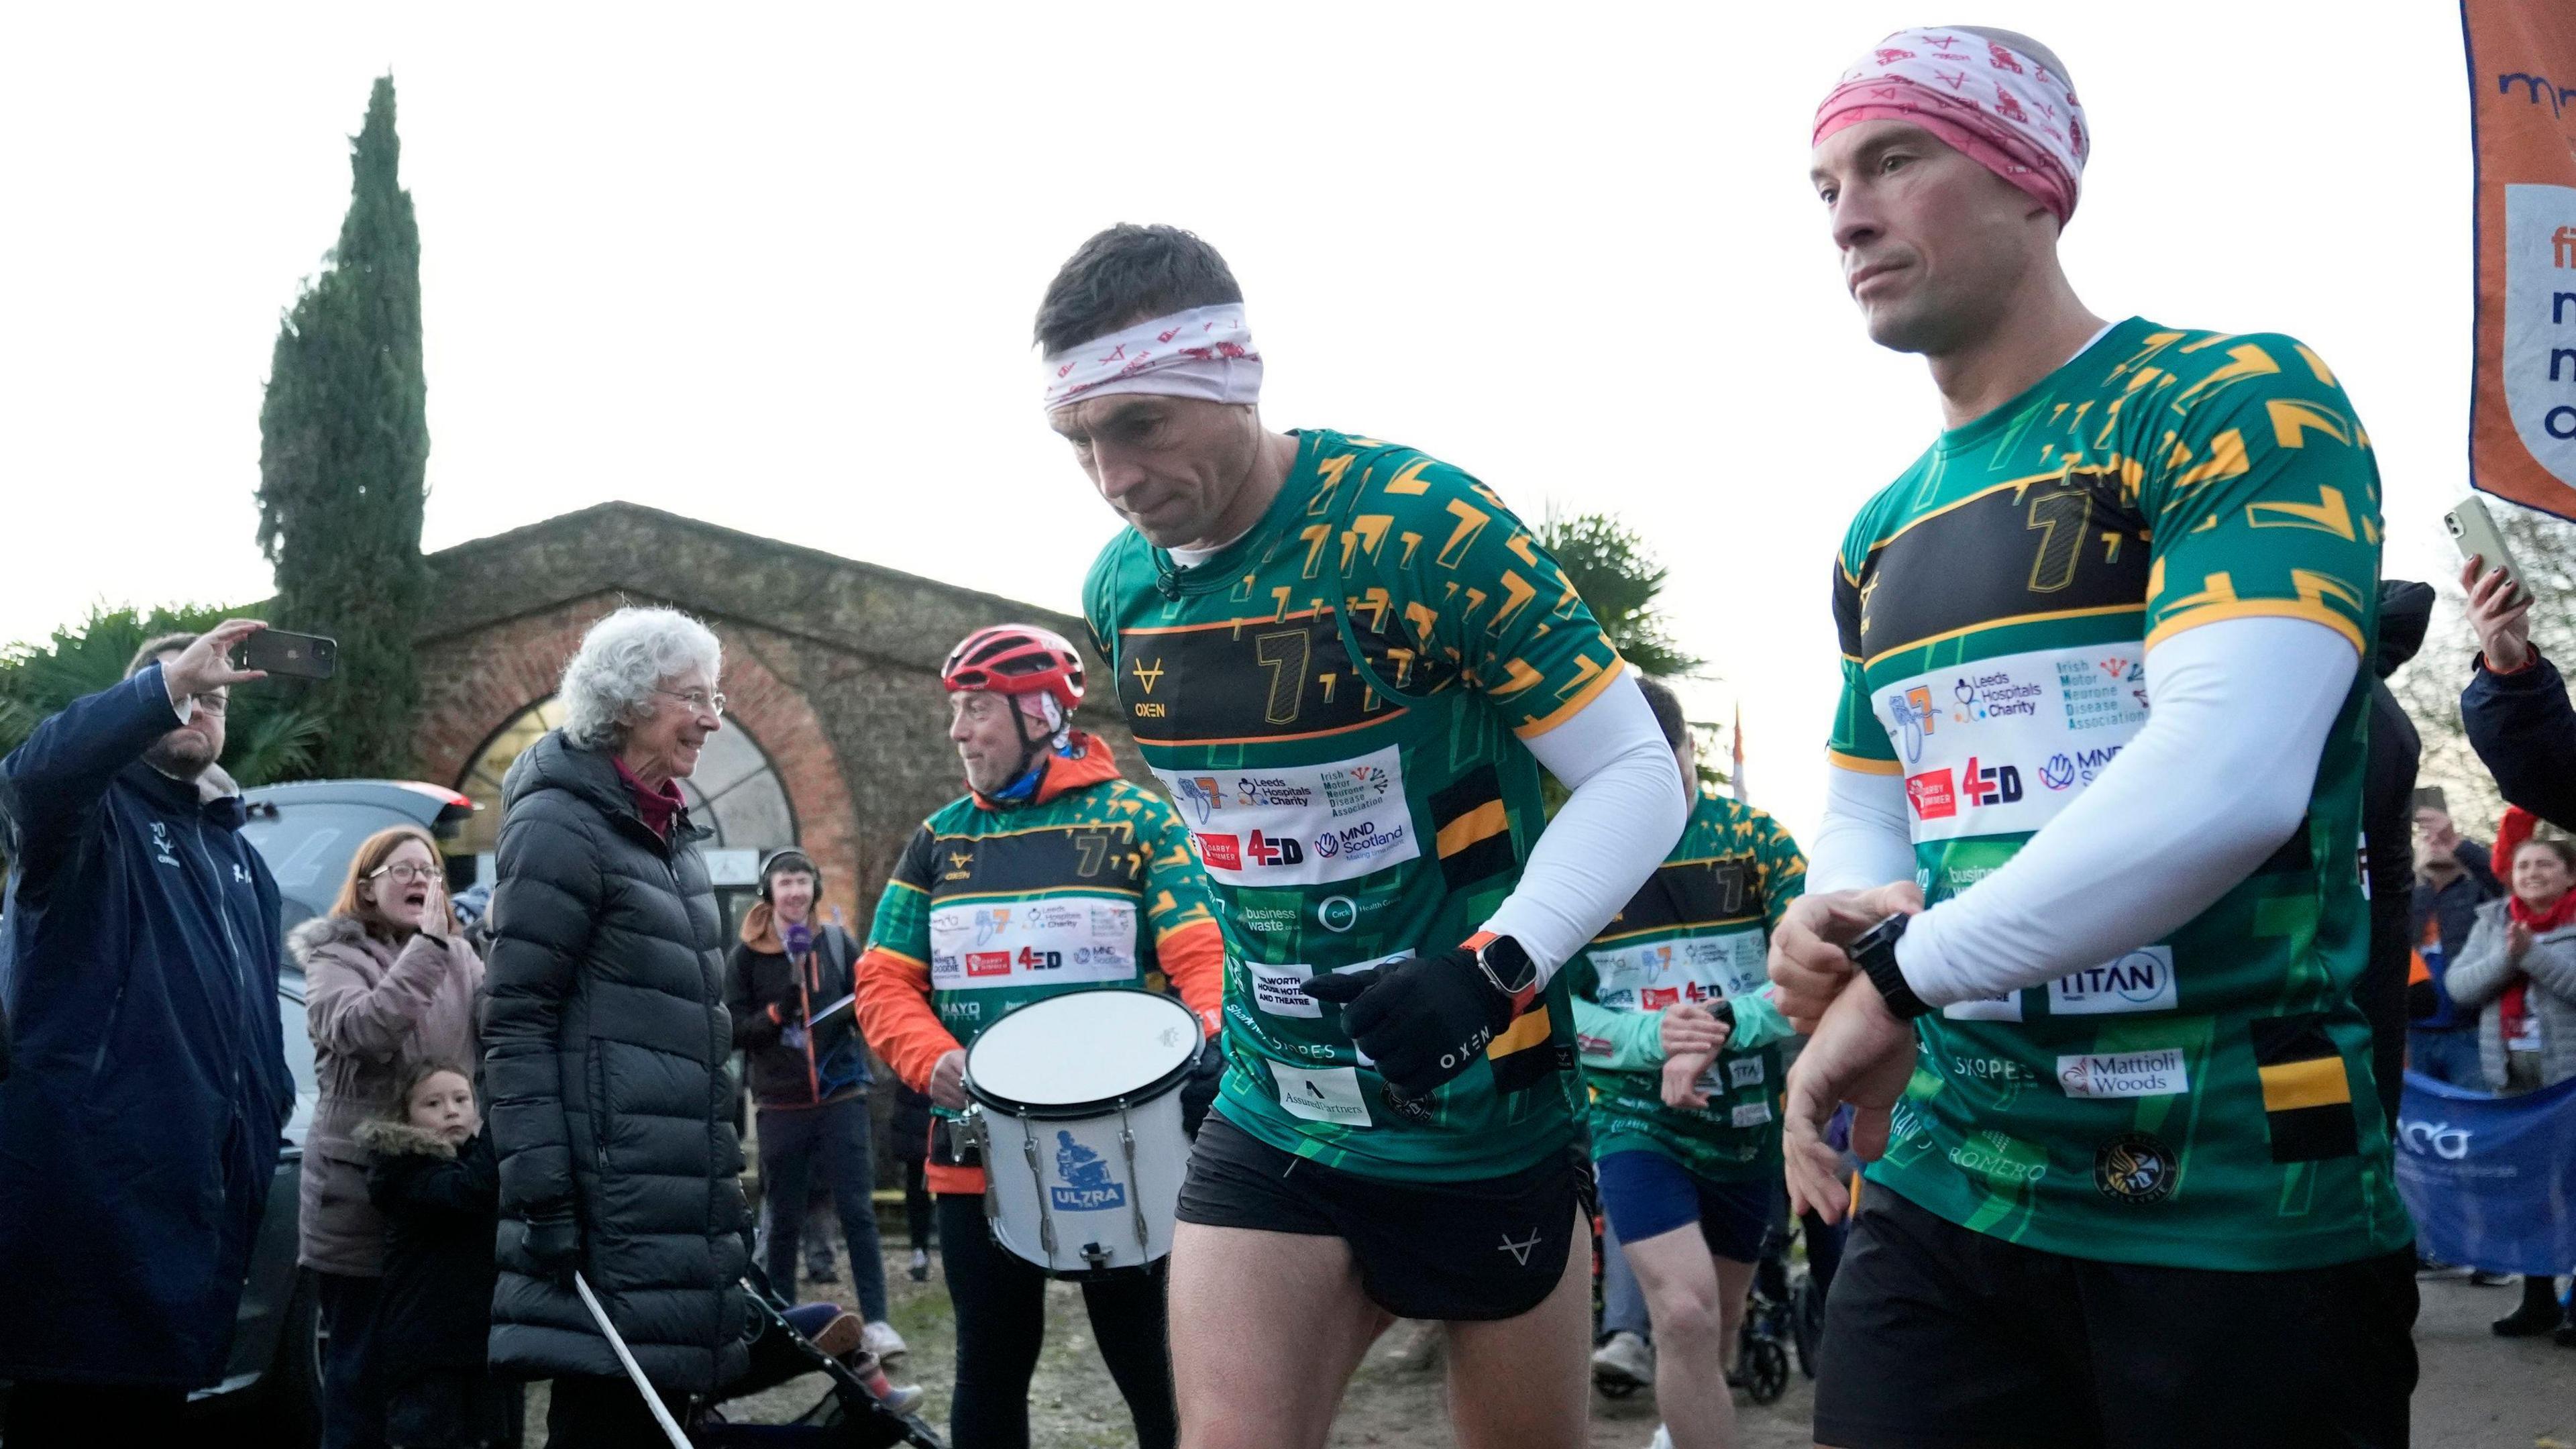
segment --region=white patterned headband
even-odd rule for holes
[[[1242,303],[1228,303],[1196,308],[1162,317],[1089,341],[1045,359],[1044,407],[1051,411],[1091,397],[1120,393],[1144,393],[1236,404],[1257,403],[1264,366],[1251,338]]]

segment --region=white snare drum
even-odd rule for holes
[[[1011,1010],[982,1031],[968,1050],[964,1072],[972,1134],[982,1147],[988,1184],[984,1206],[994,1238],[1007,1250],[1057,1276],[1080,1277],[1147,1266],[1168,1253],[1190,1145],[1182,1127],[1179,1089],[1203,1046],[1199,1018],[1176,1000],[1144,990],[1105,988],[1046,998]]]

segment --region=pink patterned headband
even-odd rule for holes
[[[1257,403],[1264,366],[1251,338],[1242,303],[1227,303],[1196,308],[1152,320],[1091,341],[1045,359],[1045,408],[1051,411],[1091,397],[1119,393],[1146,393],[1234,404]]]
[[[2049,207],[2064,224],[2075,209],[2090,141],[2081,106],[2067,81],[2025,52],[1968,31],[1921,28],[1893,33],[1846,73],[1817,110],[1811,144],[1819,144],[1842,128],[1867,119],[1895,119],[1917,124]]]

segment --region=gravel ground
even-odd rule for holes
[[[2543,1339],[2507,1341],[2492,1337],[2486,1323],[2512,1308],[2515,1290],[2426,1281],[2416,1336],[2423,1372],[2414,1401],[2415,1443],[2437,1449],[2576,1449],[2576,1353]],[[1122,1403],[1094,1351],[1077,1288],[1059,1283],[1048,1291],[1049,1334],[1032,1392],[1033,1443],[1048,1449],[1110,1449],[1134,1444]],[[1411,1368],[1400,1361],[1402,1328],[1383,1340],[1354,1377],[1330,1441],[1338,1449],[1445,1449],[1452,1444],[1438,1368]],[[893,1320],[913,1346],[908,1360],[895,1365],[894,1379],[931,1388],[924,1415],[944,1429],[953,1340],[948,1304],[935,1269],[928,1284],[911,1283],[896,1252],[888,1263]],[[1744,1449],[1785,1449],[1808,1445],[1813,1385],[1797,1376],[1779,1403],[1756,1407],[1737,1397]],[[1614,1400],[1593,1396],[1592,1449],[1643,1449],[1657,1424],[1650,1395]],[[807,1407],[823,1390],[818,1375],[735,1406],[737,1420],[782,1420]],[[807,1288],[807,1298],[835,1297],[834,1287]]]

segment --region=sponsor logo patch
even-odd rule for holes
[[[1137,970],[1137,908],[1132,902],[1073,896],[1022,902],[1014,906],[939,906],[930,911],[931,980],[938,990],[984,989],[1035,978],[1053,982],[1105,982],[1134,980]]]
[[[1110,1165],[1094,1149],[1074,1139],[1070,1131],[1059,1129],[1055,1162],[1062,1185],[1050,1187],[1050,1200],[1054,1210],[1072,1212],[1103,1211],[1127,1206],[1126,1186],[1110,1177]]]
[[[2190,1090],[2184,1052],[2178,1048],[2141,1051],[2063,1055],[2057,1057],[2057,1076],[2065,1095],[2075,1098],[2102,1099],[2179,1095]]]
[[[1976,756],[1971,756],[1960,778],[1969,804],[1984,806],[2015,803],[2024,797],[2024,788],[2019,769],[2010,765],[1990,762],[1982,765]]]
[[[1906,777],[1906,789],[1909,800],[1918,818],[1928,820],[1952,817],[1957,813],[1958,804],[1952,769],[1942,768]]]
[[[2143,1205],[2159,1202],[2171,1194],[2178,1164],[2170,1148],[2154,1135],[2142,1132],[2126,1132],[2108,1139],[2097,1149],[2094,1172],[2095,1187],[2105,1196],[2120,1202]]]
[[[1975,1131],[1957,1147],[1950,1150],[1946,1157],[1955,1165],[2000,1186],[2015,1187],[2037,1183],[2047,1172],[2046,1154],[2040,1147],[1991,1129]]]
[[[2052,1015],[2108,1014],[2172,1010],[2178,1006],[2178,988],[2170,946],[2157,945],[2134,950],[2111,962],[2074,972],[2049,983],[2049,1002]]]
[[[1258,1009],[1267,1014],[1308,1018],[1321,1018],[1321,1006],[1304,992],[1303,984],[1309,977],[1312,968],[1302,965],[1276,965],[1246,961],[1244,966],[1252,985],[1254,999]]]
[[[2094,659],[2060,658],[2055,664],[2067,729],[2081,731],[2134,725],[2145,716],[2147,703],[2142,661],[2123,655],[2110,655]]]
[[[1292,1115],[1308,1120],[1358,1126],[1370,1125],[1370,1116],[1353,1067],[1301,1068],[1271,1059],[1267,1063],[1274,1077],[1282,1108]]]
[[[1903,749],[1908,763],[1919,763],[1924,749],[1926,737],[1936,731],[1937,716],[1928,687],[1919,686],[1888,693],[1885,701],[1890,714],[1903,730]]]
[[[1332,815],[1338,818],[1373,808],[1388,799],[1394,778],[1390,771],[1379,765],[1363,763],[1345,769],[1326,772],[1322,781],[1326,804]]]
[[[1400,747],[1390,745],[1366,755],[1327,764],[1224,773],[1157,772],[1167,790],[1183,806],[1204,867],[1226,885],[1275,887],[1349,880],[1420,856],[1420,841],[1404,797]]]
[[[1961,723],[1991,719],[2035,716],[2043,689],[2039,683],[2017,677],[2007,668],[1957,677],[1951,691],[1957,706],[1953,719]]]

